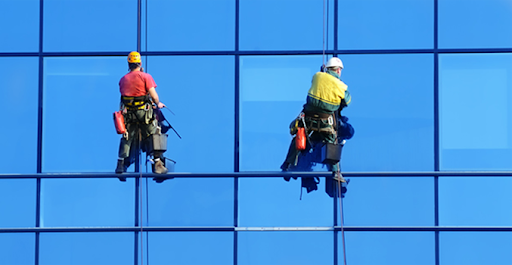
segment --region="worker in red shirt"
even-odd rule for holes
[[[126,132],[121,139],[119,149],[119,156],[115,173],[122,174],[130,164],[125,165],[125,159],[129,157],[130,153],[130,147],[136,138],[140,128],[141,136],[143,140],[152,135],[161,132],[156,119],[152,108],[165,108],[165,104],[161,102],[155,89],[157,86],[151,75],[143,72],[141,65],[141,57],[140,53],[133,51],[128,56],[128,63],[130,72],[123,76],[120,81],[119,85],[121,96],[121,110],[122,108],[126,127]],[[153,173],[160,174],[166,174],[168,171],[164,163],[163,152],[153,152],[154,162]],[[122,181],[126,181],[125,177],[117,177]]]

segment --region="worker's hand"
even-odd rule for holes
[[[161,102],[160,101],[157,105],[159,109],[166,107],[167,106],[163,103]]]

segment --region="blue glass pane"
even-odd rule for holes
[[[289,124],[301,111],[311,84],[311,78],[319,70],[322,63],[322,56],[242,56],[240,60],[240,171],[271,171],[278,170],[285,158],[292,138],[289,132]]]
[[[287,182],[281,178],[239,178],[239,226],[333,226],[333,200],[324,192],[325,188],[325,178],[321,179],[318,185],[318,190],[308,193],[304,188],[301,192],[301,180],[291,180]]]
[[[145,49],[146,42],[143,42],[143,50],[156,51],[223,50],[234,50],[235,44],[235,0],[197,0],[193,1],[173,0],[147,0],[147,46]],[[143,21],[143,36],[146,29],[144,26],[146,21]]]
[[[42,233],[40,236],[40,250],[39,265],[88,265],[92,264],[101,265],[122,265],[134,263],[134,234],[117,232],[113,233]]]
[[[347,188],[347,195],[343,201],[345,225],[356,226],[430,226],[434,225],[434,187],[433,178],[417,177],[377,177],[373,178],[352,178]]]
[[[148,57],[146,70],[153,76],[158,87],[156,89],[161,100],[175,115],[165,108],[163,112],[166,118],[182,137],[180,140],[172,130],[168,131],[168,149],[165,156],[176,161],[176,172],[232,172],[234,167],[234,56],[161,56],[161,57]],[[198,70],[207,67],[206,71]]]
[[[512,187],[512,178],[488,177],[444,177],[439,179],[439,221],[440,225],[451,226],[512,226],[512,212],[507,210],[510,206],[512,199],[512,195],[509,188]]]
[[[137,0],[44,0],[44,23],[43,50],[46,52],[58,52],[81,51],[87,52],[96,51],[127,51],[136,49],[137,45]]]
[[[433,164],[433,63],[431,55],[343,55],[345,67],[342,73],[343,80],[348,84],[353,103],[342,113],[350,118],[349,122],[355,127],[355,136],[345,144],[342,164],[345,171],[361,171],[432,170]],[[311,81],[311,76],[318,70],[322,60],[320,56],[249,56],[241,58],[240,82],[241,96],[240,111],[241,119],[240,170],[277,170],[284,160],[291,138],[288,127],[290,123],[299,113],[304,103]]]
[[[349,171],[431,171],[434,167],[434,121],[433,98],[434,93],[433,74],[433,56],[428,54],[391,54],[387,55],[345,55],[340,57],[344,63],[344,68],[341,75],[352,96],[352,103],[341,113],[348,117],[355,130],[355,134],[353,138],[347,141],[343,149],[342,162],[342,170]]]
[[[31,265],[35,264],[35,234],[31,233],[0,233],[0,248],[3,251],[0,251],[0,264],[13,265]]]
[[[2,7],[2,16],[0,16],[0,25],[4,25],[0,29],[0,36],[2,36],[2,40],[0,43],[0,52],[37,52],[39,48],[39,6],[40,0],[19,0],[15,1],[9,0],[0,0],[0,4]]]
[[[240,0],[240,50],[315,50],[320,51],[333,48],[333,27],[328,25],[333,25],[334,11],[334,0],[325,1],[311,0],[286,0],[282,1],[266,0]]]
[[[440,232],[440,265],[456,265],[460,264],[469,265],[479,265],[483,264],[502,265],[507,265],[512,264],[512,255],[510,255],[510,249],[512,249],[512,232]]]
[[[113,113],[119,109],[120,96],[118,83],[121,77],[128,72],[127,67],[126,57],[117,57],[46,58],[44,64],[43,143],[43,172],[114,172],[117,161],[120,136],[116,133],[113,121]]]
[[[345,0],[339,1],[338,36],[338,49],[390,49],[433,48],[434,40],[434,1],[430,0]]]
[[[385,265],[430,265],[435,263],[434,232],[345,232],[347,260],[347,264],[354,265],[368,265],[372,264]],[[340,232],[338,238],[339,241],[338,245],[339,265],[343,265],[343,260],[342,237]],[[464,263],[455,263],[458,264],[466,264]]]
[[[176,178],[167,180],[160,184],[157,184],[152,181],[148,185],[149,211],[143,210],[144,215],[143,224],[153,226],[233,226],[234,184],[233,178]],[[146,199],[146,194],[144,190],[142,198]],[[149,212],[149,219],[145,216]],[[144,210],[147,206],[143,204]]]
[[[512,2],[508,0],[438,0],[439,6],[439,48],[509,48],[512,44],[512,35],[505,32],[512,32]]]
[[[238,232],[238,265],[252,265],[256,264],[275,265],[290,264],[299,265],[322,264],[333,264],[333,232]]]
[[[0,222],[0,227],[34,227],[36,223],[36,179],[2,179],[0,182],[0,211],[1,215]]]
[[[0,138],[3,139],[0,143],[0,173],[36,173],[37,169],[37,139],[38,117],[38,58],[32,57],[11,57],[7,58],[0,58],[0,64],[9,67],[4,67],[0,73],[0,77],[3,82],[2,97],[8,100],[3,101],[2,106],[6,110],[3,120],[6,129],[0,130]]]
[[[234,237],[232,232],[155,232],[149,234],[149,264],[145,261],[141,264],[162,265],[175,264],[198,265],[222,265],[233,264],[233,239]]]
[[[43,179],[41,186],[41,227],[48,227],[96,226],[129,226],[134,224],[134,205],[135,201],[134,192],[134,179],[128,179],[126,183],[121,183],[116,179]]]
[[[439,62],[440,140],[440,165],[442,170],[512,170],[512,120],[511,116],[512,110],[512,84],[509,80],[512,76],[512,54],[446,54],[440,56]]]

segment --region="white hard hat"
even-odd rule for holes
[[[326,65],[327,68],[334,67],[338,67],[343,68],[343,64],[341,60],[340,59],[336,57],[331,57],[333,58],[329,59]]]

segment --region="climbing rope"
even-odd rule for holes
[[[139,175],[138,179],[139,183],[139,199],[140,209],[139,207],[140,215],[140,246],[141,260],[139,264],[144,265],[144,241],[143,236],[144,232],[143,225],[143,205],[142,174],[141,165],[142,167],[142,154],[141,149],[142,135],[140,127],[138,129],[138,146],[137,151],[139,158]],[[149,224],[149,200],[148,196],[149,192],[148,187],[148,180],[146,177],[146,223]],[[149,233],[146,236],[146,253],[147,253],[146,257],[147,261],[146,264],[149,264]],[[146,173],[148,172],[147,159],[146,160]]]
[[[343,211],[342,200],[341,181],[343,178],[343,176],[341,174],[339,164],[338,167],[338,172],[339,176],[337,176],[338,188],[339,209],[340,215],[340,222],[342,241],[343,257],[344,263],[342,264],[346,265],[346,251],[345,244],[344,225]]]
[[[138,143],[138,150],[137,150],[139,158],[139,186],[139,195],[140,201],[139,199],[140,205],[140,236],[141,256],[141,265],[143,265],[143,255],[144,257],[143,250],[144,245],[143,242],[143,211],[142,207],[143,203],[142,198],[142,171],[140,170],[141,162],[141,140],[142,142],[141,130],[139,126]]]
[[[325,38],[326,40],[325,34],[326,36],[325,32],[326,16],[325,11],[326,7],[326,0],[323,0],[323,27],[322,31],[323,37],[322,50],[323,48],[322,60],[322,64],[324,67],[326,62],[325,59]]]
[[[342,187],[341,183],[343,179],[343,177],[340,171],[340,166],[338,162],[338,168],[336,174],[337,183],[338,187],[338,192],[340,219],[341,235],[342,239],[343,259],[343,265],[347,265],[346,258],[345,236],[343,223],[344,223],[343,213],[342,200]],[[326,0],[323,0],[323,31],[322,29],[323,37],[323,42],[322,65],[322,69],[325,70],[325,66],[326,62],[325,60],[326,42],[326,35],[328,36],[328,32],[326,33],[326,19],[328,23],[328,4],[327,7],[327,18],[326,15]]]

